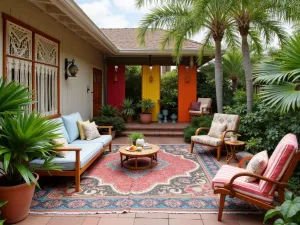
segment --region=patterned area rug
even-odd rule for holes
[[[81,179],[81,185],[82,191],[79,193],[74,193],[74,178],[66,179],[67,178],[52,177],[43,185],[41,190],[36,190],[31,208],[31,213],[110,213],[115,212],[119,213],[124,212],[151,212],[188,213],[217,213],[219,202],[219,196],[213,194],[211,187],[211,180],[221,166],[205,147],[197,145],[193,155],[188,152],[189,145],[160,145],[160,149],[158,153],[158,163],[156,167],[142,171],[132,171],[121,167],[120,160],[120,156],[118,152],[119,145],[114,145],[114,150],[111,154],[107,152],[96,161],[83,175]],[[227,198],[224,213],[254,213],[259,212],[257,208],[236,198],[232,199]],[[149,163],[144,160],[139,161],[140,164]],[[134,163],[131,160],[127,163]]]

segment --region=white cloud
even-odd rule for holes
[[[117,7],[121,10],[123,10],[131,12],[144,14],[149,12],[151,7],[150,6],[146,6],[141,8],[140,9],[136,8],[135,3],[136,0],[113,0],[115,6]]]
[[[111,1],[109,0],[99,0],[97,1],[80,4],[79,5],[86,14],[93,20],[95,24],[101,28],[124,28],[129,26],[129,22],[125,17],[124,15],[119,15],[121,14],[115,15],[113,13],[113,6]]]

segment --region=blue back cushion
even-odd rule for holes
[[[78,112],[66,116],[62,116],[62,119],[64,123],[64,125],[69,136],[69,137],[70,142],[67,143],[72,143],[74,141],[78,138],[79,138],[79,130],[77,125],[77,121],[82,121],[82,119],[79,113]]]
[[[62,118],[56,118],[58,119],[53,119],[53,121],[55,121],[61,124],[60,128],[54,133],[58,133],[59,134],[66,139],[69,144],[70,142],[69,136],[63,122]]]

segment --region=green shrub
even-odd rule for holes
[[[125,75],[126,73],[126,82],[125,89],[126,97],[132,99],[133,99],[134,103],[136,103],[140,101],[141,100],[142,92],[142,75],[141,66],[126,66]]]
[[[189,126],[187,126],[184,130],[184,139],[186,142],[190,142],[191,140],[191,136],[195,135],[196,130],[201,127],[210,127],[212,122],[213,116],[207,115],[208,116],[194,117],[193,117],[191,122]],[[207,134],[207,131],[202,131],[202,132],[198,134]]]
[[[105,105],[101,106],[100,110],[100,114],[101,116],[112,117],[119,116],[120,114],[120,112],[118,108],[114,106],[110,105]]]
[[[113,126],[113,130],[114,130],[118,133],[122,132],[125,128],[125,120],[123,118],[119,117],[113,117],[101,116],[97,116],[99,117],[94,117],[93,120],[99,126]]]

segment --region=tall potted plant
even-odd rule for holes
[[[125,98],[123,102],[121,108],[122,106],[122,113],[126,118],[126,122],[128,123],[132,122],[133,118],[133,117],[135,114],[135,106],[133,100],[129,98]]]
[[[149,110],[155,107],[155,103],[150,99],[142,99],[137,105],[137,107],[142,108],[142,113],[140,113],[140,120],[142,124],[150,124],[152,121],[152,113],[149,112]]]
[[[53,149],[58,146],[51,144],[50,140],[60,137],[55,131],[59,129],[60,124],[56,122],[48,120],[40,114],[34,112],[28,113],[25,111],[20,111],[25,107],[21,107],[31,102],[31,95],[25,87],[14,82],[7,85],[0,79],[0,93],[11,97],[5,98],[0,97],[0,162],[3,166],[0,170],[0,202],[8,202],[1,209],[1,217],[6,219],[5,223],[16,223],[24,219],[28,216],[30,206],[34,192],[35,186],[39,186],[37,182],[39,176],[33,172],[36,169],[51,170],[60,169],[51,162],[55,155]],[[35,158],[40,158],[45,160],[44,164],[39,168],[29,168],[29,162]],[[20,94],[15,95],[14,91]]]

